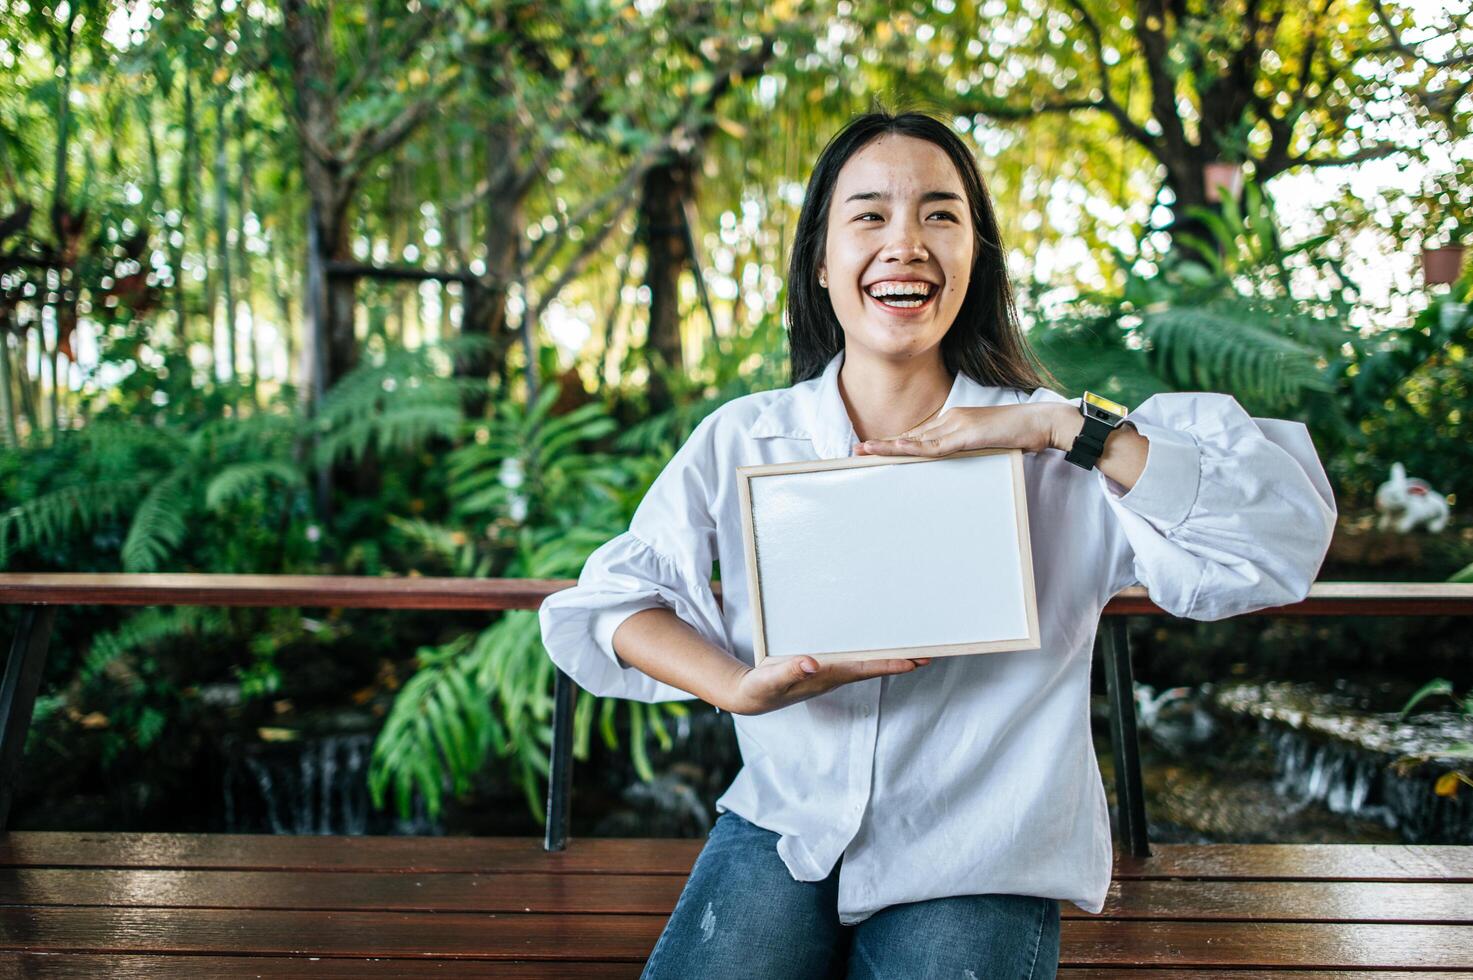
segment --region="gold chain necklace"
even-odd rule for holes
[[[943,402],[929,414],[917,422],[908,427],[904,431],[910,431],[927,421],[938,413],[945,404],[947,398],[943,398]]]
[[[927,421],[938,413],[945,404],[946,400],[945,397],[940,405],[926,416],[910,426],[902,430],[902,432],[908,432]],[[900,438],[898,436],[891,438]],[[949,399],[949,392],[947,397]]]

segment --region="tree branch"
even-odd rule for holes
[[[439,103],[442,91],[437,89],[435,93],[406,106],[388,123],[382,127],[366,126],[354,134],[343,151],[342,159],[345,171],[356,172],[371,160],[402,142],[418,127],[434,106]]]
[[[1342,156],[1310,157],[1302,156],[1288,158],[1288,166],[1304,166],[1312,168],[1347,165],[1386,157],[1398,152],[1405,152],[1408,148],[1394,143],[1378,143]]]
[[[957,104],[958,111],[976,115],[981,115],[1000,120],[1010,120],[1027,119],[1042,113],[1065,113],[1083,110],[1104,110],[1103,102],[1099,99],[1069,99],[1056,101],[1042,101],[1026,105],[1015,105],[989,100],[975,105],[964,103]]]
[[[1179,180],[1185,178],[1184,168],[1188,162],[1188,144],[1176,104],[1175,80],[1166,66],[1168,42],[1165,33],[1165,11],[1162,0],[1136,0],[1134,31],[1145,56],[1152,98],[1152,116],[1162,128],[1163,151],[1156,154],[1171,174]]]
[[[465,270],[451,271],[427,269],[402,265],[384,266],[355,262],[330,260],[324,263],[324,271],[329,277],[344,278],[368,278],[389,280],[457,282],[468,285],[477,277]]]
[[[1115,99],[1111,90],[1110,75],[1103,51],[1102,33],[1096,21],[1084,6],[1082,0],[1068,0],[1069,6],[1078,13],[1091,37],[1091,44],[1100,78],[1101,97],[1094,107],[1102,109],[1112,116],[1123,133],[1142,146],[1154,151],[1154,139],[1128,115],[1127,107],[1122,107]]]
[[[1423,61],[1435,69],[1458,67],[1473,65],[1473,52],[1452,55],[1444,59],[1431,59],[1421,54],[1417,49],[1426,40],[1419,42],[1406,42],[1393,24],[1381,0],[1372,0],[1372,6],[1378,20],[1386,31],[1391,42],[1387,49],[1410,58]],[[1450,33],[1454,33],[1467,25],[1466,19],[1450,29]],[[1454,46],[1453,51],[1469,51],[1466,47]]]
[[[319,33],[313,20],[313,13],[302,0],[282,0],[283,21],[282,26],[290,64],[294,90],[290,97],[282,91],[282,102],[304,145],[324,166],[335,166],[339,161],[338,155],[326,141],[336,134],[336,109],[325,93],[331,83],[330,60],[323,51]]]
[[[583,243],[577,253],[558,277],[538,298],[536,304],[529,307],[530,322],[536,324],[552,301],[581,271],[583,267],[599,249],[638,197],[631,194],[625,197],[607,223],[593,236]]]
[[[607,191],[587,202],[534,245],[527,257],[527,264],[536,264],[528,275],[529,280],[543,274],[565,239],[570,228],[579,226],[612,200],[619,198],[634,199],[633,188],[668,152],[682,131],[678,129],[668,137],[646,150],[636,162],[630,165],[618,183]]]

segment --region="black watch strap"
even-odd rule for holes
[[[1104,451],[1106,440],[1115,427],[1099,419],[1085,415],[1082,430],[1065,456],[1066,460],[1087,470],[1093,468]]]

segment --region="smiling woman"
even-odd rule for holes
[[[881,136],[854,156],[841,171],[834,192],[837,202],[829,210],[823,260],[819,270],[820,287],[827,289],[834,312],[846,331],[846,347],[851,356],[912,357],[938,347],[954,320],[967,293],[976,246],[972,224],[956,169],[938,145],[911,136]]]
[[[1250,418],[1231,396],[1163,393],[1136,407],[1095,405],[1087,428],[1080,404],[1048,388],[1019,328],[996,219],[971,152],[944,124],[923,115],[868,114],[847,125],[820,154],[800,214],[787,283],[792,385],[731,400],[703,420],[640,501],[629,530],[589,556],[576,587],[549,597],[540,609],[544,642],[555,663],[592,694],[655,701],[699,697],[732,713],[745,767],[716,805],[720,815],[645,969],[645,979],[702,975],[770,978],[958,976],[1052,978],[1058,969],[1060,900],[1100,913],[1111,881],[1111,828],[1089,726],[1091,644],[1102,607],[1121,588],[1142,582],[1156,603],[1174,615],[1207,620],[1303,599],[1326,551],[1336,515],[1332,493],[1302,424]],[[740,578],[726,578],[719,607],[709,581],[714,561],[738,569],[746,562],[736,468],[871,454],[936,455],[986,448],[1022,448],[1040,632],[1039,649],[960,657],[821,662],[808,655],[755,659],[753,601]],[[981,583],[938,579],[934,587],[965,598]],[[856,525],[844,533],[872,542],[871,528]],[[915,563],[932,558],[918,541]]]

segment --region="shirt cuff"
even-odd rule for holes
[[[1185,520],[1197,500],[1201,474],[1201,450],[1192,436],[1184,432],[1149,423],[1132,421],[1126,422],[1148,439],[1148,453],[1145,468],[1131,490],[1118,498],[1122,505],[1145,518],[1163,532],[1175,527]]]
[[[595,642],[624,668],[631,666],[619,657],[613,647],[613,636],[617,629],[624,621],[635,613],[646,609],[662,607],[659,602],[648,598],[644,598],[615,605],[599,610],[594,614],[591,629]]]

